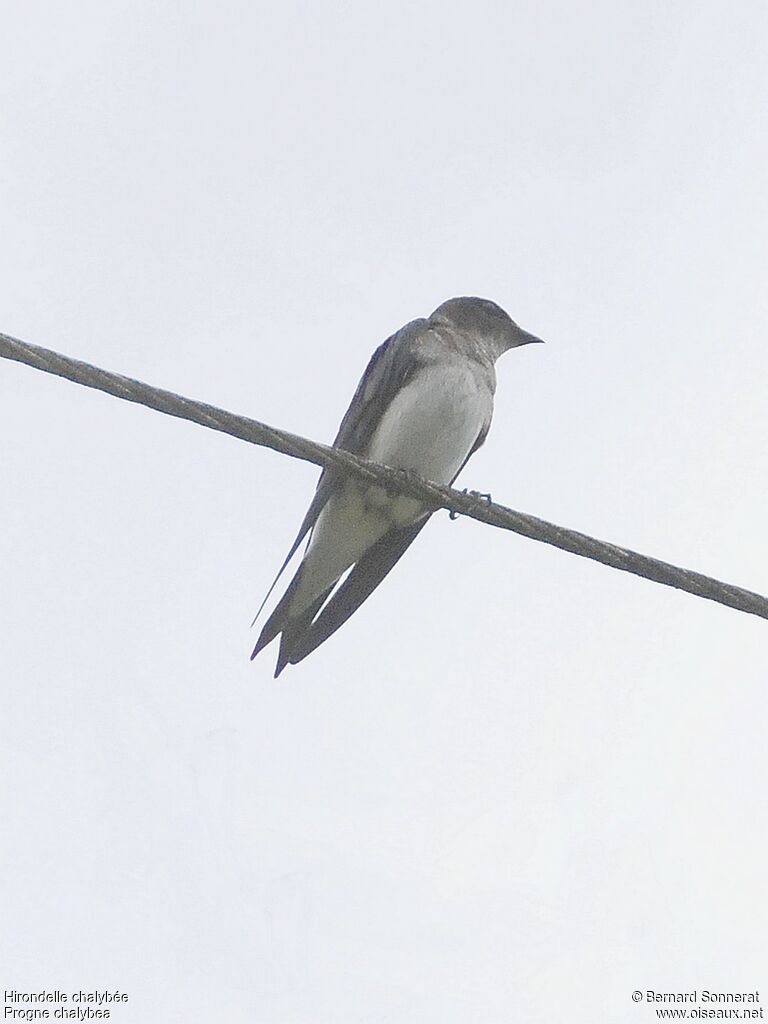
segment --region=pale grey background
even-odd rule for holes
[[[124,988],[132,1000],[115,1021],[262,1023],[648,1021],[656,1014],[630,1000],[632,989],[768,989],[766,922],[766,623],[471,522],[438,515],[385,584],[331,642],[274,683],[274,650],[250,665],[250,619],[300,521],[317,477],[312,467],[6,362],[0,363],[2,708],[2,988]],[[390,331],[456,293],[491,296],[549,345],[510,353],[500,362],[496,417],[488,442],[459,480],[515,507],[766,593],[766,507],[768,17],[764,2],[536,3],[45,3],[3,4],[0,80],[0,330],[324,441],[331,439],[371,351]]]

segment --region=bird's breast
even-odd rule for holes
[[[493,398],[491,389],[478,373],[464,361],[457,361],[427,365],[394,396],[373,433],[367,457],[396,468],[408,469],[437,483],[448,484],[455,477],[482,430],[487,427],[492,414]]]
[[[453,480],[483,430],[491,420],[493,399],[492,384],[482,372],[458,361],[423,367],[392,399],[374,429],[365,456],[395,468],[407,469],[437,483],[448,484]],[[318,518],[304,562],[304,571],[296,599],[301,607],[320,594],[392,527],[411,524],[427,513],[421,502],[402,495],[393,495],[384,488],[349,479],[330,499]]]

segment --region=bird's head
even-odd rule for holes
[[[542,343],[541,339],[525,331],[516,324],[503,309],[491,300],[475,297],[457,297],[448,300],[440,305],[430,316],[430,321],[447,325],[472,334],[488,346],[494,359],[509,349],[531,343]]]

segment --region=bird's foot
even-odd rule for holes
[[[483,499],[490,505],[492,498],[490,493],[480,492],[466,488],[464,488],[461,492],[475,498]],[[459,517],[460,513],[449,509],[449,519],[454,520]]]

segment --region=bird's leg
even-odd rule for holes
[[[492,498],[490,493],[480,492],[466,488],[461,491],[463,493],[476,498],[485,500],[490,505]],[[449,509],[449,520],[455,520],[461,514]]]

